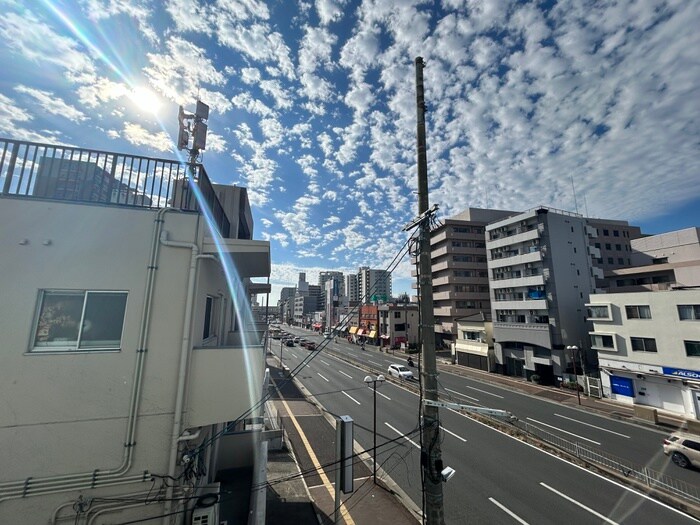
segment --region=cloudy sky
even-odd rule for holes
[[[359,265],[386,268],[406,238],[400,228],[416,214],[415,107],[415,56],[425,57],[430,202],[439,204],[441,217],[451,216],[470,206],[525,210],[541,204],[600,217],[626,219],[654,233],[700,224],[700,2],[683,0],[596,1],[420,0],[32,0],[0,0],[0,59],[0,136],[171,158],[176,158],[177,108],[180,103],[192,111],[197,97],[211,106],[205,166],[213,181],[247,186],[254,214],[255,238],[271,240],[274,290],[293,284],[304,269],[313,283],[318,269],[356,270]],[[405,261],[396,271],[394,291],[410,290],[410,269]]]

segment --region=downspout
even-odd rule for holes
[[[138,409],[140,400],[144,364],[149,332],[150,318],[155,278],[159,253],[159,240],[165,213],[172,211],[180,211],[172,208],[161,208],[156,214],[146,281],[144,303],[141,318],[136,358],[129,409],[123,459],[121,465],[115,469],[95,470],[88,472],[39,478],[29,478],[19,481],[0,483],[0,502],[10,499],[68,491],[93,488],[103,486],[147,481],[150,477],[147,472],[127,477],[123,476],[131,467]]]

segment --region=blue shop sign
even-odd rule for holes
[[[700,379],[700,372],[692,370],[672,368],[668,367],[662,367],[663,374],[686,379]]]
[[[629,378],[611,375],[613,376],[610,376],[611,388],[612,393],[618,394],[630,397],[634,397],[633,380]]]

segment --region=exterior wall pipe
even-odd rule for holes
[[[168,231],[162,231],[160,241],[164,246],[179,248],[190,249],[191,253],[185,307],[185,315],[183,325],[175,408],[170,447],[170,455],[168,465],[168,476],[174,477],[176,468],[178,448],[178,442],[182,429],[182,418],[187,371],[190,351],[192,346],[191,341],[193,304],[195,299],[196,276],[199,248],[197,244],[193,243],[168,240]],[[168,485],[166,492],[166,501],[164,514],[170,514],[172,507],[172,500],[173,487]],[[167,525],[169,517],[164,515],[163,524]]]
[[[67,507],[72,506],[75,502],[75,500],[70,500],[59,505],[54,512],[50,521],[50,525],[56,525],[57,521],[73,520],[73,517],[59,517],[61,511]],[[152,491],[141,491],[116,495],[113,497],[124,498],[134,498],[145,497],[147,498],[151,495]],[[95,509],[108,505],[107,503],[100,505],[92,506],[87,510],[86,514],[90,513]]]
[[[99,485],[124,484],[116,481],[130,469],[133,455],[133,448],[137,416],[141,393],[145,355],[149,332],[151,307],[160,245],[159,241],[165,214],[171,211],[179,211],[172,208],[163,208],[157,211],[154,227],[145,290],[144,306],[141,317],[136,361],[127,424],[126,439],[122,464],[115,469],[97,470],[89,472],[61,475],[42,478],[29,478],[25,480],[0,483],[0,502],[7,499],[89,488]],[[143,476],[133,476],[128,478],[130,483],[141,480]]]

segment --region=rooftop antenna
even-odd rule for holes
[[[193,170],[200,153],[206,149],[207,122],[209,114],[209,106],[197,99],[195,114],[185,112],[183,106],[179,106],[178,120],[179,124],[178,143],[178,149],[188,151],[189,155],[188,163]],[[188,147],[192,138],[192,146]]]
[[[589,217],[587,205],[586,195],[584,193],[583,197],[584,203],[584,208],[586,216],[587,217]]]
[[[571,180],[573,195],[575,207],[575,210],[577,214],[579,213],[577,201],[576,197],[576,193],[575,189],[573,176],[571,176]]]

